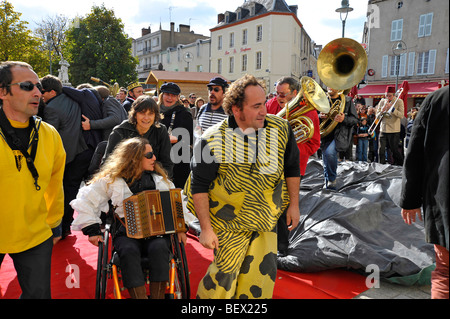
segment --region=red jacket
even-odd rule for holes
[[[266,102],[267,113],[276,115],[282,109],[280,106],[276,97],[274,97]]]
[[[320,125],[317,110],[311,110],[303,115],[309,117],[313,121],[314,129],[314,133],[311,139],[304,143],[297,144],[300,152],[300,170],[301,176],[304,176],[309,157],[315,153],[320,147],[321,140],[320,137]]]

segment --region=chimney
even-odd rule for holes
[[[169,43],[170,41],[170,46],[174,47],[175,45],[175,24],[176,23],[172,22],[170,24],[170,36]]]
[[[151,28],[149,27],[147,28],[142,28],[142,36],[144,36],[151,33]]]
[[[218,24],[219,24],[224,21],[225,17],[226,16],[222,13],[218,14]]]
[[[190,31],[190,26],[188,25],[181,24],[179,25],[180,33],[189,33]]]

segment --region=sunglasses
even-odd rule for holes
[[[27,81],[28,82],[21,82],[10,84],[9,86],[15,85],[19,85],[19,86],[21,90],[29,92],[33,90],[35,86],[36,87],[37,87],[41,93],[44,91],[41,83],[37,83],[35,84],[31,82]]]
[[[277,91],[277,96],[281,98],[285,98],[288,96],[286,95],[292,94],[291,90],[290,92],[286,94],[278,93]]]
[[[220,92],[221,89],[217,87],[213,88],[214,87],[208,87],[208,89],[209,91]]]
[[[145,153],[144,156],[144,157],[148,159],[152,159],[154,155],[154,153],[152,152],[147,152],[149,153]]]

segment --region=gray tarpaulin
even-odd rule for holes
[[[434,249],[432,245],[425,242],[423,222],[419,221],[412,225],[406,225],[401,216],[401,210],[397,205],[401,190],[401,167],[374,163],[343,162],[338,165],[337,191],[323,189],[323,168],[321,160],[310,159],[305,175],[301,182],[300,197],[299,201],[301,217],[299,225],[290,235],[287,256],[278,256],[278,268],[294,272],[313,272],[338,268],[351,269],[366,275],[373,272],[374,266],[379,270],[380,278],[406,285],[417,284],[429,284],[431,271],[434,267]],[[200,234],[199,222],[196,220],[189,223],[190,231],[195,234]]]
[[[411,281],[423,281],[424,270],[433,269],[434,259],[434,249],[432,245],[425,242],[423,223],[419,221],[412,225],[406,225],[401,216],[401,210],[397,205],[401,190],[401,167],[374,163],[344,162],[338,165],[337,191],[323,189],[323,168],[321,160],[311,159],[308,164],[306,173],[301,183],[299,204],[301,217],[299,226],[290,233],[288,255],[277,259],[279,269],[297,272],[312,272],[336,268],[344,268],[353,269],[363,273],[375,265],[380,272],[380,278],[385,279],[399,277],[412,278]],[[424,276],[429,280],[429,271]]]

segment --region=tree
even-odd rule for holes
[[[131,55],[131,47],[132,41],[126,35],[124,31],[124,26],[121,20],[115,17],[113,10],[107,10],[103,4],[101,7],[93,6],[90,13],[84,18],[80,18],[78,23],[69,29],[67,33],[67,60],[71,65],[69,69],[71,82],[76,85],[83,83],[88,82],[92,76],[97,77],[112,84],[116,82],[124,86],[130,82],[135,81],[137,77],[136,67],[138,61]]]
[[[34,36],[30,30],[27,27],[28,22],[20,20],[21,13],[14,11],[14,8],[10,2],[5,0],[0,3],[0,61],[14,60],[27,62],[34,68],[37,73],[44,73],[48,68],[48,60],[45,53],[40,50],[42,44],[42,40]]]

